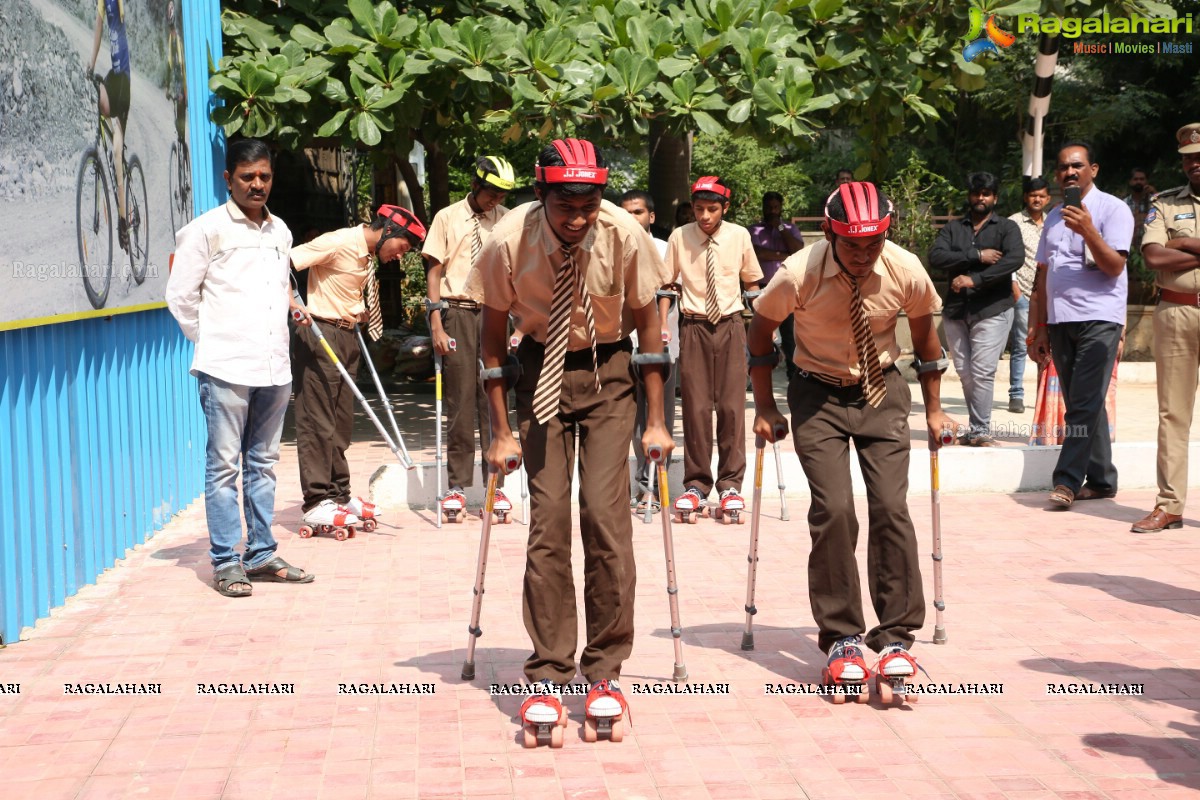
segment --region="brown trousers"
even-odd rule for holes
[[[599,371],[593,374],[590,349],[567,354],[558,414],[542,426],[532,415],[533,395],[542,366],[544,347],[527,336],[516,351],[524,372],[516,388],[516,407],[529,485],[531,506],[523,603],[524,622],[535,649],[524,665],[530,682],[546,679],[562,684],[572,680],[576,671],[574,659],[577,646],[577,610],[571,563],[572,532],[571,489],[577,440],[579,449],[580,534],[584,550],[584,590],[586,643],[578,667],[589,682],[619,678],[622,665],[632,651],[634,611],[635,565],[632,543],[632,521],[627,502],[628,449],[634,421],[634,384],[630,370],[631,344],[628,340],[598,347]],[[597,394],[593,375],[598,374],[603,388]]]
[[[887,396],[878,409],[867,406],[859,385],[844,388],[834,387],[798,373],[789,384],[788,397],[795,447],[810,487],[811,501],[808,518],[812,543],[808,568],[809,590],[813,616],[819,628],[819,647],[826,653],[837,639],[865,632],[856,551],[859,527],[854,507],[848,448],[853,441],[867,489],[869,524],[867,571],[870,596],[879,623],[866,634],[865,643],[876,652],[894,641],[909,646],[924,623],[925,611],[915,532],[907,504],[910,433],[907,417],[911,407],[910,388],[896,369],[885,371]]]
[[[706,497],[714,486],[711,465],[713,442],[712,414],[715,408],[718,461],[716,488],[719,492],[731,487],[740,491],[746,467],[745,417],[747,372],[745,327],[741,315],[737,314],[713,324],[708,321],[680,316],[679,384],[681,389],[681,411],[684,441],[684,487],[697,487]]]
[[[352,389],[346,384],[310,327],[292,326],[292,365],[297,454],[303,500],[302,510],[306,512],[326,499],[342,504],[350,500],[350,472],[345,454],[351,442],[355,399]],[[354,332],[318,322],[328,343],[351,376],[357,375],[361,354],[358,339]]]
[[[490,432],[487,401],[482,382],[478,380],[479,341],[481,321],[481,311],[462,308],[450,307],[442,310],[443,327],[448,336],[456,341],[456,349],[443,358],[443,384],[445,406],[448,485],[452,487],[472,487],[476,451],[476,431],[478,431],[481,451],[485,452],[490,443]],[[481,473],[485,487],[487,480],[487,468],[484,462]]]

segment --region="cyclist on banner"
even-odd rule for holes
[[[122,0],[97,0],[97,15],[91,56],[87,68],[89,77],[93,74],[99,53],[104,25],[107,18],[111,53],[111,68],[99,88],[99,109],[101,114],[112,119],[113,148],[117,179],[118,225],[118,239],[121,248],[128,252],[130,248],[126,204],[124,153],[124,139],[130,105],[131,64],[130,51],[126,34]]]
[[[176,11],[175,0],[168,0],[167,9],[167,97],[174,103],[176,132],[179,140],[184,142],[186,129],[186,73],[183,43]]]

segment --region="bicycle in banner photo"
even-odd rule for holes
[[[120,203],[118,175],[112,147],[113,121],[99,112],[100,89],[105,80],[92,72],[88,74],[97,94],[97,131],[95,143],[83,151],[76,180],[76,212],[78,251],[85,291],[94,309],[103,308],[107,301],[113,273],[113,235],[116,228],[119,249],[127,253],[130,272],[134,282],[140,285],[146,278],[149,256],[148,198],[143,168],[137,155],[129,153],[128,147],[123,145],[121,155],[124,177],[124,203]],[[190,170],[185,146],[183,150],[184,169]],[[124,206],[124,223],[119,215]]]

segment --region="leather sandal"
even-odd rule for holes
[[[278,556],[269,561],[246,571],[246,575],[252,580],[272,582],[297,583],[312,583],[315,579],[315,575],[309,574],[304,570],[291,565]],[[281,570],[286,570],[285,576],[281,576],[277,574]]]
[[[214,571],[214,588],[222,595],[228,597],[246,597],[252,594],[253,588],[241,563],[237,561],[224,564]]]
[[[1066,509],[1070,508],[1073,504],[1075,500],[1075,496],[1074,492],[1064,485],[1056,485],[1048,497],[1048,501],[1053,505]]]

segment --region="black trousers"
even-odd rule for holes
[[[1123,326],[1113,322],[1088,321],[1061,323],[1048,326],[1053,361],[1058,374],[1066,410],[1064,417],[1065,436],[1053,476],[1053,485],[1062,485],[1077,493],[1085,483],[1099,491],[1116,491],[1118,476],[1112,461],[1112,448],[1105,402]]]

